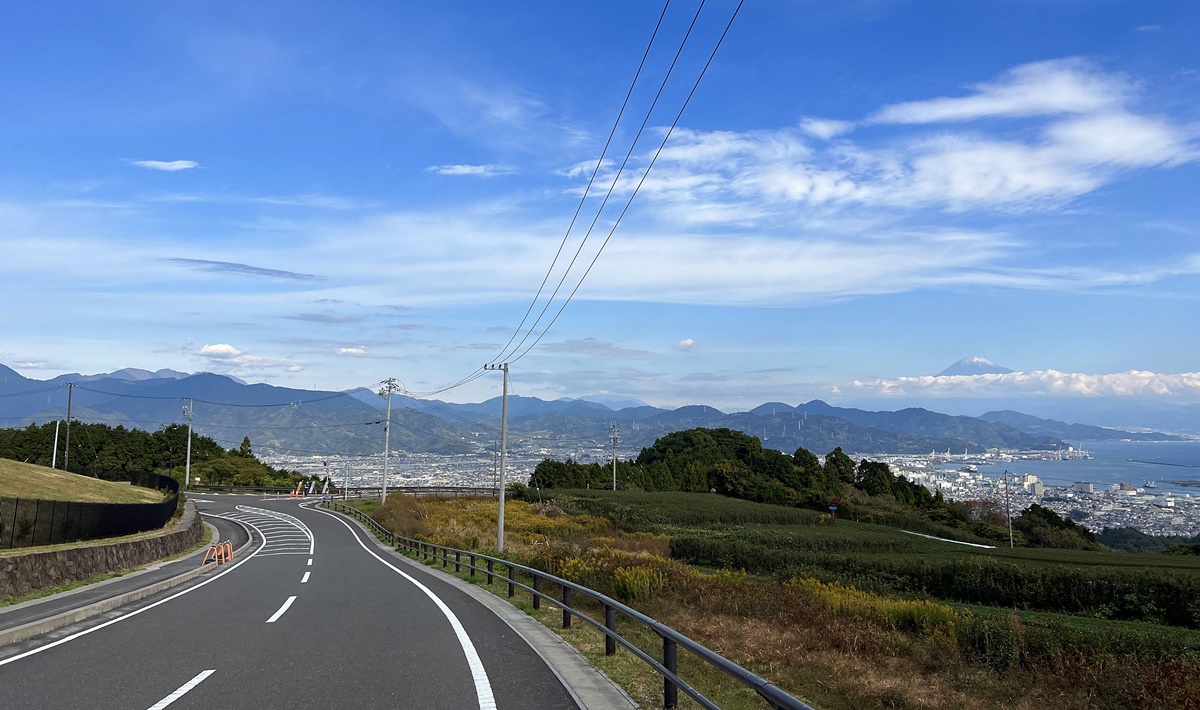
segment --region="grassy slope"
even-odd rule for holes
[[[131,503],[150,503],[162,501],[162,497],[158,492],[125,484],[103,481],[76,474],[6,459],[0,459],[0,497],[71,501],[78,502]]]

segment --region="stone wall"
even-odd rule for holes
[[[100,575],[141,566],[178,554],[197,544],[203,536],[203,524],[193,502],[187,500],[182,518],[165,532],[145,539],[106,544],[99,544],[62,550],[0,557],[0,599],[29,593],[37,590],[91,578]]]

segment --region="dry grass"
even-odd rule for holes
[[[81,475],[6,459],[0,459],[0,497],[52,500],[80,502],[129,503],[153,503],[163,501],[163,496],[159,492],[126,484],[100,480]]]
[[[1050,662],[1024,660],[1001,672],[970,660],[959,646],[956,626],[971,623],[972,613],[929,602],[896,600],[810,579],[784,583],[752,579],[739,572],[702,573],[670,559],[668,537],[623,533],[602,517],[564,515],[552,507],[513,502],[506,509],[506,556],[612,595],[624,589],[633,606],[819,708],[831,710],[870,708],[919,708],[923,710],[980,710],[991,708],[1083,710],[1093,708],[1200,708],[1200,661],[1194,657],[1162,658],[1117,657],[1083,651],[1066,654]],[[395,504],[398,516],[420,521],[423,538],[439,544],[484,551],[495,539],[495,501],[427,500]],[[625,649],[606,658],[602,634],[581,621],[562,631],[560,610],[546,603],[535,613],[526,599],[517,604],[580,649],[586,658],[625,688],[644,707],[660,706],[662,678]],[[764,708],[752,692],[680,650],[680,674],[723,708]],[[659,658],[662,642],[651,632],[626,621],[619,630],[646,653]],[[503,597],[507,587],[498,579],[491,589]],[[1021,638],[1020,622],[1012,618],[1012,637]],[[680,707],[696,707],[681,694]],[[590,609],[593,618],[603,618],[599,609]]]

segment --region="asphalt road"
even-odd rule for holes
[[[0,650],[0,706],[12,710],[27,708],[356,708],[575,708],[574,700],[541,658],[496,614],[424,569],[389,558],[360,528],[326,512],[300,507],[295,500],[265,501],[248,496],[196,497],[203,514],[241,522],[253,531],[257,544],[234,564],[136,604]]]

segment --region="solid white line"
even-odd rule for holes
[[[297,597],[295,596],[290,596],[276,612],[268,619],[266,623],[273,623],[279,619],[290,607]]]
[[[305,583],[309,580],[311,572],[306,571],[303,576],[301,582],[302,584]]]
[[[215,670],[204,670],[189,681],[148,709],[149,710],[162,710],[194,688],[200,683],[215,672]]]
[[[264,543],[248,556],[212,577],[163,599],[98,625],[89,628],[14,656],[0,660],[0,667],[8,664],[69,642],[159,606],[198,589],[216,580],[233,571],[257,555],[260,550],[265,546],[265,535]],[[209,513],[212,517],[224,517],[220,515]],[[244,523],[253,527],[252,523]]]
[[[356,541],[367,553],[412,583],[434,602],[448,620],[464,652],[475,686],[480,710],[496,710],[496,703],[485,668],[470,638],[462,624],[450,608],[430,589],[414,578],[382,558],[363,543],[355,529],[339,516],[325,510],[313,507],[312,509],[332,517],[350,530]]]

